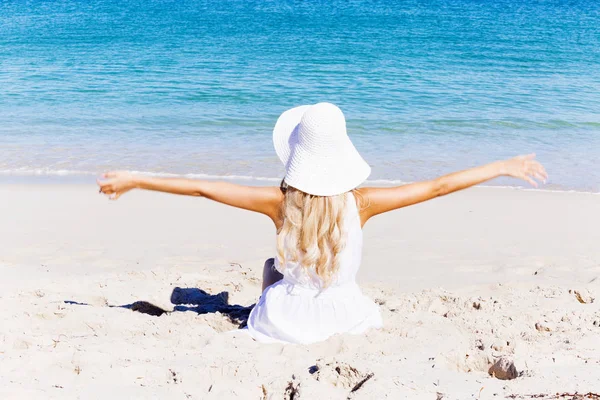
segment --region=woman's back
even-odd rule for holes
[[[363,295],[356,283],[356,275],[360,266],[362,250],[362,230],[357,204],[352,192],[348,192],[344,215],[342,238],[345,244],[339,254],[339,265],[335,274],[327,285],[312,266],[302,266],[301,261],[296,262],[287,261],[282,265],[276,260],[276,269],[283,274],[283,279],[266,288],[252,312],[248,321],[249,332],[257,340],[267,342],[309,343],[324,340],[337,333],[362,333],[368,329],[382,326],[381,317],[377,305]],[[286,240],[283,252],[297,252],[293,246],[298,244]]]
[[[305,268],[300,262],[286,261],[283,266],[276,257],[275,263],[275,267],[283,276],[287,284],[299,286],[314,289],[322,289],[326,286],[331,287],[339,286],[350,283],[355,283],[356,276],[361,262],[363,238],[359,213],[355,197],[351,191],[346,194],[346,203],[344,213],[343,234],[342,232],[344,245],[338,257],[339,261],[339,267],[328,286],[312,267]],[[298,249],[288,249],[288,247],[296,246],[298,244],[286,241],[283,249],[285,253],[296,252]]]

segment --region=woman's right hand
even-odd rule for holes
[[[528,155],[521,155],[508,160],[502,161],[501,164],[502,175],[508,176],[526,181],[535,187],[539,186],[536,180],[546,183],[548,176],[545,169],[542,164],[535,160],[535,154],[530,154]]]
[[[108,195],[110,200],[116,200],[123,194],[136,187],[134,176],[130,172],[122,171],[116,172],[109,172],[102,175],[102,178],[97,180],[97,183],[100,189],[100,193]]]

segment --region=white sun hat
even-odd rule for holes
[[[319,196],[331,196],[341,194],[356,188],[367,179],[371,172],[371,168],[360,155],[352,143],[347,133],[344,115],[338,107],[330,103],[320,103],[313,105],[298,106],[283,113],[276,122],[273,133],[273,141],[277,155],[286,167],[285,181],[288,185],[306,193]]]

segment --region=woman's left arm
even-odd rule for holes
[[[270,217],[275,223],[279,217],[280,206],[283,196],[279,187],[258,187],[239,185],[227,182],[177,178],[164,178],[136,175],[126,172],[109,172],[97,181],[101,192],[108,195],[111,200],[115,200],[125,193],[133,189],[141,189],[181,195],[204,197],[217,202],[239,208],[261,213]]]

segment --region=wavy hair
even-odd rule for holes
[[[340,255],[346,244],[344,221],[347,199],[346,193],[333,196],[317,196],[309,194],[288,186],[282,181],[282,189],[284,196],[281,212],[282,224],[277,236],[277,254],[280,265],[284,267],[287,262],[297,262],[307,271],[312,270],[323,282],[323,287],[328,287],[340,267]]]

